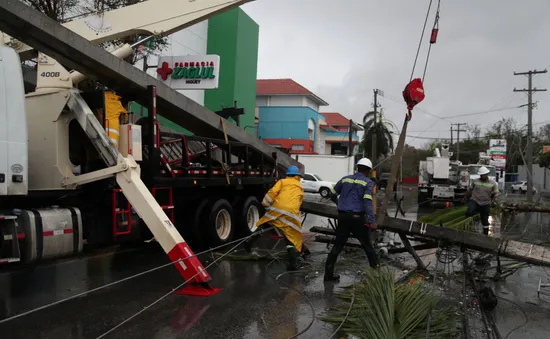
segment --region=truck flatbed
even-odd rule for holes
[[[108,52],[42,14],[19,1],[0,2],[0,30],[38,50],[54,58],[65,66],[76,70],[98,80],[107,87],[127,97],[132,97],[139,93],[144,93],[149,85],[156,86],[158,114],[184,127],[197,135],[221,139],[225,137],[221,119],[218,115],[169,87],[135,67]],[[276,153],[279,167],[285,169],[291,165],[299,165],[299,163],[283,152],[279,151],[238,127],[230,123],[225,123],[226,135],[231,139],[246,144],[267,156]]]

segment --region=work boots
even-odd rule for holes
[[[295,247],[288,245],[287,248],[289,263],[287,267],[287,271],[293,271],[297,270],[297,259],[299,255],[299,254]]]

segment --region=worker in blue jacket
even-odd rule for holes
[[[359,240],[367,256],[371,267],[378,267],[378,258],[371,241],[371,228],[376,228],[375,219],[372,200],[373,196],[374,182],[367,177],[372,169],[372,163],[368,158],[363,158],[357,162],[357,173],[344,177],[333,187],[331,198],[338,206],[338,224],[336,230],[336,238],[333,247],[326,260],[324,281],[338,281],[340,276],[334,274],[335,263],[351,232]]]

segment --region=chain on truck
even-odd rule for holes
[[[182,126],[191,131],[198,125],[203,136],[185,136],[165,131],[156,118],[164,112],[157,112],[157,89],[156,85],[142,86],[143,90],[126,96],[107,90],[81,92],[74,87],[86,77],[82,73],[67,70],[53,58],[17,40],[20,32],[5,21],[3,25],[5,44],[0,45],[0,77],[10,80],[0,82],[0,100],[4,106],[0,112],[0,155],[0,264],[22,261],[28,263],[79,253],[87,246],[101,246],[146,240],[155,237],[185,279],[192,278],[198,283],[207,283],[210,277],[193,254],[180,232],[197,248],[218,246],[230,242],[235,236],[248,236],[261,214],[260,200],[282,170],[292,164],[300,166],[297,162],[204,108],[172,106],[187,124]],[[179,2],[173,6],[161,6],[158,0],[151,0],[62,24],[94,44],[133,35],[165,36],[249,1],[212,0],[204,2]],[[33,58],[37,61],[35,84],[25,83],[20,62]],[[25,14],[27,18],[42,15],[20,3],[3,4],[14,16]],[[125,113],[124,107],[135,101],[147,109],[147,116],[136,119]],[[145,38],[132,46],[125,44],[111,53],[119,58],[133,54],[133,49],[149,39]],[[183,100],[176,91],[163,88],[165,102]],[[141,71],[134,68],[131,73],[121,71],[115,74],[125,81]],[[205,126],[205,122],[216,120],[220,123]],[[224,139],[206,137],[222,134]],[[149,78],[147,84],[159,82]]]

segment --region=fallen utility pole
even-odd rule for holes
[[[505,204],[501,207],[505,210],[521,212],[531,212],[546,213],[550,213],[550,207],[542,206],[537,206],[525,204]]]
[[[543,246],[518,241],[495,238],[476,233],[451,229],[440,226],[431,225],[414,221],[395,218],[386,216],[377,224],[378,228],[387,230],[392,232],[444,241],[456,245],[486,253],[489,253],[532,264],[550,267],[550,248]],[[337,218],[338,212],[335,204],[316,201],[311,201],[305,200],[302,205],[301,210],[306,213],[309,213],[333,219]]]
[[[468,125],[465,123],[454,123],[456,124],[451,124],[451,144],[452,142],[452,133],[453,131],[452,126],[457,126],[456,133],[457,131],[457,143],[456,141],[457,149],[457,161],[459,161],[460,149],[460,132],[466,132],[466,130],[461,130],[461,126],[463,126]]]
[[[532,113],[533,105],[532,96],[533,92],[547,91],[544,89],[539,89],[532,87],[532,81],[533,75],[547,73],[547,70],[540,71],[536,70],[525,72],[514,72],[514,75],[527,75],[528,79],[528,88],[519,90],[514,87],[514,92],[527,92],[528,96],[528,124],[527,147],[526,153],[527,161],[527,201],[531,203],[533,196],[533,180],[532,176],[533,166],[533,153],[532,140],[533,136],[532,129]]]

